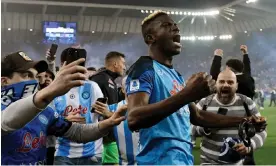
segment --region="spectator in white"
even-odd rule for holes
[[[263,110],[264,108],[265,94],[262,88],[259,90],[260,106],[260,110]]]
[[[250,98],[240,94],[236,93],[237,89],[237,84],[236,75],[230,70],[225,70],[220,73],[217,80],[216,84],[216,88],[217,92],[207,97],[202,99],[197,105],[198,108],[206,111],[225,115],[230,116],[235,116],[244,117],[248,116],[244,104],[246,104],[251,115],[261,116],[257,109],[255,104]],[[202,136],[201,152],[200,156],[201,164],[226,164],[231,165],[238,164],[242,164],[243,160],[240,158],[235,158],[232,156],[223,156],[229,153],[224,154],[220,152],[224,144],[224,140],[230,137],[233,139],[239,139],[238,131],[238,127],[234,127],[221,129],[208,129],[201,127],[197,126],[193,126],[193,134],[197,136]],[[258,148],[262,147],[267,136],[266,130],[264,130],[256,133],[256,134],[251,140],[251,146],[247,147],[242,143],[237,144],[234,148],[235,148],[235,153],[242,155],[246,155]],[[227,157],[227,161],[222,160],[221,157]]]
[[[54,108],[58,113],[61,117],[67,117],[70,112],[75,112],[76,110],[80,111],[80,116],[85,117],[86,120],[85,123],[88,124],[98,123],[99,115],[95,113],[91,113],[91,108],[97,99],[103,97],[101,90],[98,85],[98,84],[93,81],[86,80],[82,86],[71,88],[65,95],[57,97],[53,102]],[[93,142],[89,142],[85,144],[75,142],[71,141],[67,138],[59,137],[56,143],[56,150],[55,154],[54,165],[100,165],[101,163],[102,151],[103,147],[102,143],[102,139],[99,139]],[[66,52],[77,51],[77,49],[73,48],[67,48],[72,50]],[[70,55],[66,54],[65,58]]]
[[[137,132],[133,132],[129,129],[127,120],[125,120],[125,121],[116,127],[113,128],[114,133],[119,152],[119,164],[122,165],[137,165],[136,158],[136,157],[138,150],[139,133]],[[113,104],[111,105],[107,105],[96,100],[96,104],[94,104],[95,112],[107,118],[111,117],[120,107],[127,107],[127,101],[127,97],[125,97],[126,100],[123,100],[118,103]],[[122,78],[122,91],[126,96],[125,85],[125,84],[127,77]]]
[[[120,110],[107,120],[92,124],[81,124],[68,122],[60,117],[48,104],[56,97],[64,94],[74,87],[83,85],[86,78],[85,73],[87,72],[86,68],[77,65],[84,62],[84,58],[62,67],[52,84],[40,91],[36,92],[36,88],[38,84],[35,79],[37,74],[46,71],[48,66],[45,61],[33,62],[24,52],[20,51],[4,57],[1,62],[2,73],[1,78],[2,87],[1,92],[1,117],[1,148],[2,152],[1,157],[1,164],[6,165],[36,165],[45,164],[46,152],[46,141],[45,136],[52,135],[63,136],[78,142],[84,143],[96,140],[107,134],[107,131],[111,129],[114,125],[118,125],[121,121],[125,119],[121,114],[126,110]],[[76,122],[83,121],[84,118],[74,115],[69,119]]]

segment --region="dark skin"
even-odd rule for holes
[[[157,103],[149,104],[149,94],[145,92],[140,92],[134,93],[128,96],[128,122],[129,128],[133,131],[144,128],[148,128],[155,125],[178,110],[185,105],[190,104],[190,119],[192,124],[211,128],[219,128],[232,127],[236,126],[244,119],[240,117],[232,117],[210,113],[211,112],[202,111],[197,108],[193,102],[209,95],[209,87],[213,87],[215,84],[211,77],[206,75],[205,73],[196,73],[187,82],[185,88],[174,95]],[[180,52],[179,48],[173,44],[172,37],[179,33],[179,30],[177,26],[170,17],[166,15],[162,15],[157,17],[152,25],[152,33],[145,38],[149,42],[150,55],[153,59],[163,64],[170,66],[172,65],[173,56],[179,54]]]

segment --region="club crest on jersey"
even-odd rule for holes
[[[130,91],[135,91],[139,90],[140,86],[140,83],[138,79],[134,79],[136,80],[131,80],[130,83]]]
[[[38,116],[38,118],[40,121],[42,123],[46,125],[48,124],[48,120],[46,116],[41,114],[41,115]]]
[[[82,98],[84,99],[88,99],[90,96],[89,92],[86,92],[86,91],[82,93]]]

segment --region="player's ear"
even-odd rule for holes
[[[8,85],[8,78],[6,77],[1,77],[1,85],[2,87]]]
[[[146,37],[146,42],[147,44],[151,44],[155,42],[155,38],[154,35],[151,34],[147,34]]]

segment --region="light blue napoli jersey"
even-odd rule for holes
[[[187,105],[185,106],[161,121],[157,124],[153,126],[139,131],[139,139],[138,154],[136,158],[138,164],[147,165],[193,165],[192,147],[190,135],[190,113]],[[140,92],[145,92],[149,94],[149,104],[157,103],[179,92],[185,86],[182,76],[174,69],[159,63],[148,56],[143,56],[131,68],[126,83],[127,94],[129,95]],[[160,111],[165,111],[161,109]]]
[[[115,137],[119,152],[119,159],[120,165],[134,165],[138,164],[136,162],[137,149],[138,145],[139,133],[135,132],[132,133],[129,128],[128,125],[127,120],[124,121],[117,126],[113,128],[114,133]],[[126,101],[124,100],[120,102],[115,104],[109,105],[109,110],[112,112],[114,112],[123,105],[127,104],[126,103]]]
[[[86,81],[84,85],[79,87],[73,88],[69,92],[62,96],[58,97],[54,100],[54,106],[56,110],[61,116],[66,117],[71,112],[78,111],[79,109],[81,116],[86,117],[86,123],[89,124],[93,123],[97,123],[99,118],[98,114],[94,113],[91,113],[91,107],[95,102],[99,98],[104,97],[97,83],[90,81]],[[88,157],[97,156],[101,157],[102,151],[102,139],[99,139],[93,142],[85,143],[87,144],[73,142],[66,138],[61,137],[57,138],[55,156],[63,156],[71,158],[75,158]]]

